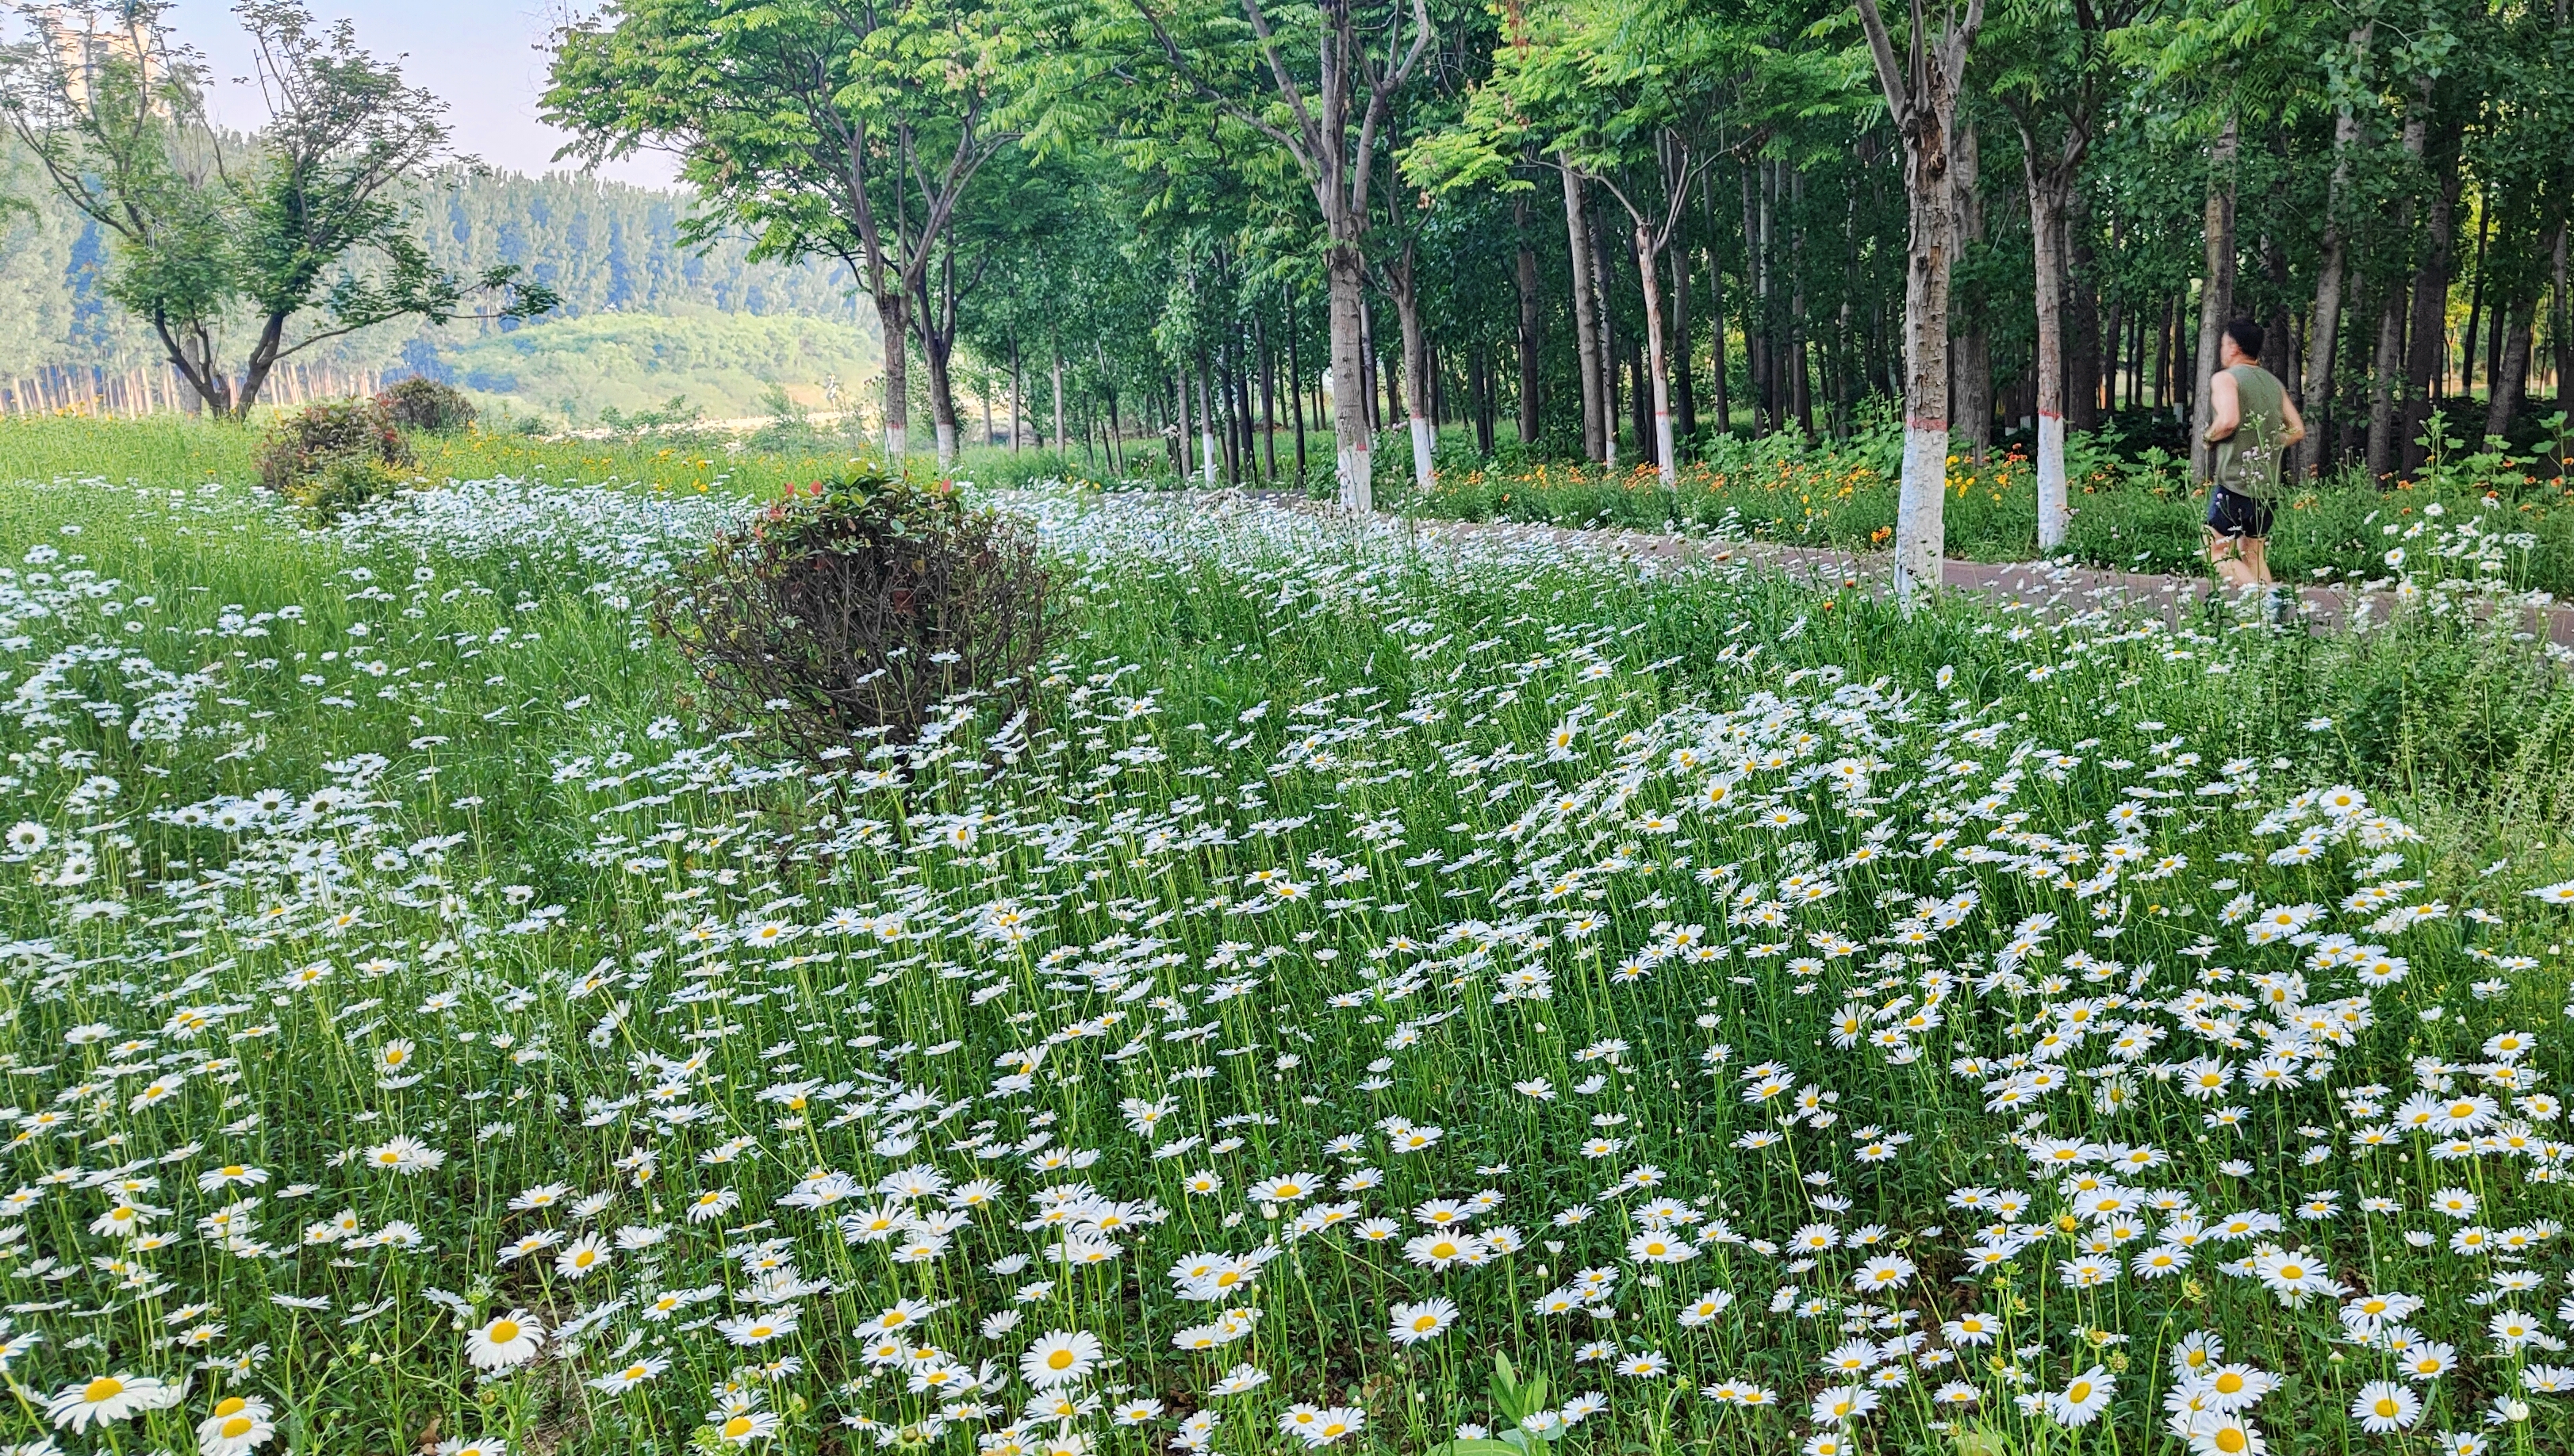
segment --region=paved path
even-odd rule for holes
[[[2199,616],[2215,584],[2208,578],[2147,574],[2045,562],[2000,564],[1945,560],[1941,585],[2021,602],[2035,608],[2084,610],[2115,605],[2153,607],[2173,627]],[[1818,585],[1883,590],[1891,580],[1892,556],[1754,542],[1729,542],[1628,531],[1593,530],[1507,523],[1469,523],[1416,519],[1413,528],[1426,538],[1457,532],[1508,532],[1606,546],[1643,560],[1693,556],[1717,562],[1738,561],[1810,580]],[[2299,586],[2300,614],[2311,632],[2336,630],[2356,622],[2384,623],[2401,606],[2389,583],[2373,583],[2361,588]],[[2530,603],[2477,596],[2468,599],[2479,615],[2509,613],[2521,617],[2523,630],[2574,650],[2574,604]]]

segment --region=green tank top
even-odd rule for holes
[[[2231,436],[2215,445],[2212,457],[2212,480],[2229,491],[2254,500],[2267,500],[2277,493],[2280,481],[2281,449],[2276,442],[2284,432],[2284,385],[2259,365],[2247,364],[2228,368],[2237,388],[2240,424]]]

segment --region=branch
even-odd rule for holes
[[[1157,15],[1141,0],[1136,0],[1137,10],[1151,28],[1174,72],[1199,95],[1242,123],[1257,129],[1287,150],[1302,172],[1319,183],[1320,174],[1316,161],[1304,143],[1223,95],[1201,79],[1195,67],[1187,61]],[[1281,86],[1289,88],[1289,98],[1301,128],[1313,129],[1301,97],[1286,80],[1273,51],[1272,62],[1280,67]],[[1256,30],[1262,22],[1255,21]]]
[[[1877,0],[1855,0],[1893,120],[1899,132],[1907,130],[1912,104],[1908,86]]]

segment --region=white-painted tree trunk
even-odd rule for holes
[[[934,425],[935,444],[937,468],[942,475],[952,469],[956,456],[956,439],[954,426],[941,420]]]
[[[1328,254],[1330,371],[1332,386],[1340,505],[1353,513],[1372,513],[1372,443],[1366,422],[1365,373],[1361,365],[1365,266],[1355,237],[1335,242]]]
[[[1212,490],[1217,484],[1217,444],[1212,428],[1212,415],[1203,377],[1198,382],[1198,400],[1201,479],[1204,486]]]
[[[1938,588],[1944,546],[1943,511],[1949,432],[1948,302],[1956,212],[1945,169],[1933,145],[1910,148],[1908,171],[1911,216],[1906,315],[1906,442],[1896,538],[1895,581],[1898,598],[1908,608]]]
[[[1648,361],[1654,398],[1655,442],[1660,480],[1667,491],[1677,489],[1676,451],[1670,400],[1670,377],[1666,358],[1657,250],[1647,229],[1639,222],[1634,231],[1635,254],[1640,274],[1645,310]]]
[[[2035,370],[2037,513],[2038,551],[2051,554],[2063,548],[2070,515],[2064,454],[2062,317],[2063,269],[2063,198],[2033,159],[2027,163],[2036,322]]]
[[[1433,455],[1435,444],[1435,433],[1431,422],[1415,409],[1409,420],[1415,483],[1417,489],[1426,492],[1434,485]]]

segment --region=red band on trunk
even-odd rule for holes
[[[1924,417],[1907,415],[1907,429],[1946,432],[1947,428],[1946,419],[1938,417]]]

